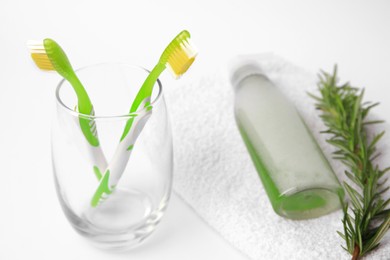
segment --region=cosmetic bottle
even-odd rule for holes
[[[231,72],[231,80],[235,93],[235,114],[236,122],[242,137],[274,210],[278,215],[292,219],[305,219],[319,217],[340,208],[340,201],[344,196],[343,190],[330,165],[316,141],[295,107],[255,64],[244,64]]]

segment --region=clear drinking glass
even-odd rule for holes
[[[144,108],[135,113],[127,114],[138,91],[149,72],[140,67],[117,63],[95,65],[83,68],[76,72],[87,91],[94,107],[95,116],[83,115],[77,112],[77,96],[68,81],[62,80],[59,84],[56,91],[56,116],[53,121],[52,134],[52,156],[55,182],[59,200],[66,216],[76,231],[99,247],[118,250],[127,249],[137,245],[153,232],[160,220],[167,206],[171,191],[173,167],[173,155],[171,130],[160,80],[155,84],[151,101],[152,109],[149,113],[149,117],[134,146],[126,167],[113,192],[110,194],[95,207],[91,207],[91,200],[99,184],[94,167],[99,160],[102,169],[105,163],[100,159],[103,153],[108,164],[112,161],[126,124],[130,118],[144,117],[147,112]],[[99,149],[91,148],[80,128],[79,117],[90,121],[94,120],[100,144]]]

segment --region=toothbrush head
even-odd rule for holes
[[[27,44],[31,54],[31,56],[37,67],[43,70],[50,71],[56,71],[65,78],[67,78],[73,73],[73,69],[64,51],[54,40],[48,38],[41,41],[28,41]]]
[[[197,52],[194,46],[190,40],[190,32],[184,30],[178,34],[171,42],[166,48],[160,58],[160,63],[165,64],[171,71],[174,77],[177,78],[186,72],[191,65],[195,59]]]

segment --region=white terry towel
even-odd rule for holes
[[[174,190],[212,227],[225,239],[251,259],[303,259],[350,259],[350,257],[340,246],[344,241],[337,235],[336,230],[342,230],[342,210],[316,219],[301,221],[287,220],[275,214],[239,133],[234,119],[233,108],[234,93],[225,71],[218,71],[190,85],[181,86],[166,95],[171,116],[174,137],[175,169]],[[316,93],[317,76],[307,72],[271,54],[251,56],[263,71],[294,103],[329,159],[333,148],[325,142],[325,136],[318,133],[325,128],[314,107],[314,101],[308,97],[307,92]],[[368,255],[367,259],[390,259],[390,231],[384,239],[379,249]],[[335,160],[330,161],[341,182],[346,179],[343,172],[343,166]],[[385,161],[389,154],[389,147],[380,147],[386,151],[378,162],[383,166],[388,166]],[[381,143],[390,143],[390,128],[387,124],[387,134]]]

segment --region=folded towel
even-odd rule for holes
[[[272,208],[236,126],[233,111],[234,93],[225,70],[215,72],[193,84],[181,86],[166,94],[171,117],[174,138],[175,168],[174,190],[212,227],[225,239],[252,259],[350,259],[349,255],[339,246],[344,242],[335,232],[342,229],[342,210],[316,219],[301,221],[294,221],[282,218],[275,214]],[[307,96],[307,92],[316,93],[317,76],[298,68],[278,57],[271,54],[251,56],[263,71],[293,102],[312,131],[328,159],[330,159],[333,148],[325,142],[325,136],[318,133],[325,128],[314,107],[314,101]],[[369,255],[369,259],[390,259],[390,234],[386,235],[380,248]],[[341,182],[346,179],[343,172],[343,166],[335,160],[330,161]],[[390,143],[390,128],[387,124],[388,133],[382,143]],[[378,162],[385,166],[385,153]],[[390,147],[382,145],[381,149],[388,151]],[[385,126],[376,126],[377,129]]]

